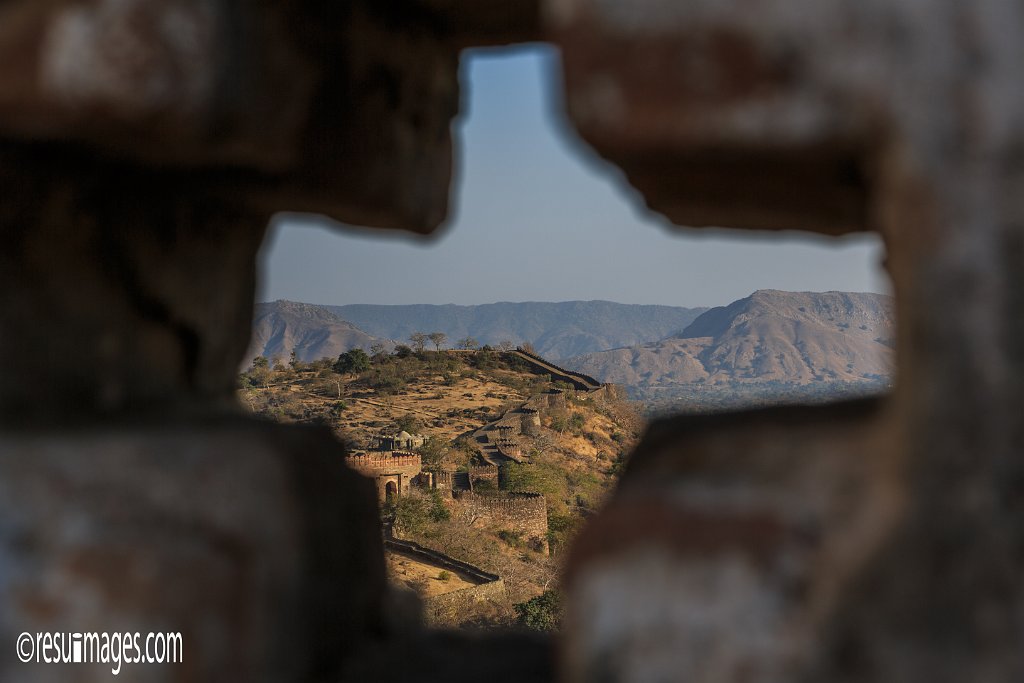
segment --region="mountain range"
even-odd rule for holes
[[[383,305],[322,306],[286,301],[256,304],[252,340],[245,362],[257,355],[285,360],[293,349],[302,361],[335,356],[351,348],[382,345],[386,350],[407,342],[411,332],[445,332],[449,347],[468,335],[482,344],[496,345],[505,340],[518,344],[529,342],[541,356],[601,380],[626,386],[634,397],[646,400],[713,391],[771,392],[783,387],[875,386],[888,384],[892,375],[894,315],[892,298],[886,295],[837,292],[814,293],[761,290],[726,306],[707,309],[619,304],[603,301],[547,303],[501,303],[477,306]]]
[[[709,386],[769,384],[806,385],[814,383],[872,383],[889,381],[893,366],[892,338],[895,323],[892,298],[884,295],[837,292],[815,293],[762,290],[726,306],[711,308],[692,322],[682,333],[659,341],[577,356],[561,362],[567,367],[593,376],[601,381],[626,385],[641,395],[647,390],[677,386],[705,385]]]
[[[540,355],[553,361],[591,352],[655,341],[681,332],[708,308],[623,304],[605,301],[496,303],[470,306],[448,305],[354,305],[324,307],[371,335],[407,343],[410,333],[439,331],[446,334],[451,345],[466,337],[473,337],[481,344],[496,345],[506,340],[518,344],[529,342]]]
[[[299,360],[310,361],[325,357],[334,358],[352,348],[369,349],[371,345],[380,343],[390,350],[396,343],[388,339],[379,339],[365,332],[324,307],[311,304],[280,300],[269,303],[259,303],[255,305],[251,340],[243,363],[247,367],[253,358],[261,355],[268,359],[277,357],[286,362],[293,348]]]

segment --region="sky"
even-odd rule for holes
[[[461,66],[462,111],[453,125],[456,168],[448,222],[428,239],[396,231],[365,230],[332,222],[322,217],[286,215],[275,218],[262,252],[257,302],[284,299],[320,304],[478,304],[505,301],[607,300],[626,303],[702,306],[726,304],[759,289],[889,292],[889,283],[880,266],[884,250],[877,236],[868,234],[834,239],[803,234],[676,228],[645,208],[615,168],[601,161],[575,137],[560,111],[558,52],[548,45],[509,50],[475,50],[464,53]],[[537,243],[550,247],[540,254]]]

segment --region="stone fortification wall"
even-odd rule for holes
[[[453,476],[453,472],[444,470],[434,473],[434,488],[438,490],[443,497],[451,498],[454,485]]]
[[[496,444],[499,454],[505,457],[517,462],[521,461],[523,454],[523,450],[521,445],[516,439],[500,439]]]
[[[547,536],[548,526],[546,501],[543,495],[536,493],[510,493],[495,495],[483,495],[470,492],[463,492],[457,496],[465,521],[472,526],[487,526],[510,530],[521,534],[525,540],[548,552]]]
[[[468,580],[480,583],[485,583],[498,581],[500,577],[468,563],[458,560],[438,551],[427,548],[415,542],[397,538],[385,538],[384,547],[389,550],[406,555],[415,560],[436,566],[459,574]]]
[[[519,348],[509,353],[525,361],[540,373],[550,375],[553,381],[562,381],[572,385],[578,390],[593,390],[598,388],[602,385],[595,379],[587,375],[569,370],[556,365],[537,355]]]
[[[350,467],[369,476],[377,476],[383,474],[402,474],[408,477],[414,476],[420,472],[422,468],[421,456],[417,454],[396,452],[391,454],[360,454],[347,457],[346,460]]]
[[[423,598],[424,620],[428,626],[441,625],[449,625],[457,621],[459,614],[479,602],[488,601],[500,602],[506,600],[506,590],[504,580],[498,575],[413,542],[395,538],[384,539],[384,546],[388,550],[457,574],[465,579],[476,583],[476,585],[442,594]]]
[[[477,485],[480,481],[492,481],[496,488],[498,484],[499,472],[498,466],[492,465],[486,465],[484,466],[473,466],[469,468],[469,476],[471,489]]]
[[[543,397],[546,402],[546,407],[557,409],[567,407],[567,401],[565,393],[562,389],[555,389],[546,393]]]
[[[445,627],[457,622],[470,609],[478,603],[487,601],[499,603],[507,600],[506,590],[504,580],[500,578],[494,581],[422,599],[424,621],[427,626]]]

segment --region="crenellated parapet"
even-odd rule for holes
[[[413,453],[394,452],[389,454],[378,454],[374,453],[358,454],[349,456],[345,459],[351,467],[362,472],[374,474],[386,472],[416,470],[417,473],[422,467],[421,455]]]

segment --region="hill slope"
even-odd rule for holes
[[[547,539],[554,555],[547,556],[505,523],[485,523],[466,513],[457,497],[443,496],[444,516],[426,512],[434,500],[429,490],[417,484],[392,504],[396,518],[402,509],[404,537],[501,576],[506,586],[506,598],[475,602],[451,611],[440,625],[511,626],[517,617],[511,604],[531,599],[556,584],[562,554],[576,530],[601,506],[644,427],[637,412],[616,391],[560,391],[563,401],[548,398],[555,386],[514,353],[427,351],[419,355],[378,354],[364,373],[347,375],[334,373],[329,362],[317,362],[240,377],[240,404],[268,419],[330,427],[355,453],[375,447],[380,438],[405,430],[427,437],[418,451],[428,469],[453,472],[451,483],[461,490],[471,482],[470,467],[487,465],[488,438],[481,442],[479,430],[509,418],[522,425],[521,407],[526,403],[545,405],[535,429],[512,436],[519,447],[518,462],[503,462],[502,474],[473,482],[473,494],[484,496],[526,491],[543,494],[548,518]],[[433,567],[411,587],[428,597],[431,583],[446,582]],[[407,565],[396,568],[407,578],[416,576]]]
[[[280,300],[275,302],[255,304],[252,337],[245,358],[246,367],[256,355],[261,355],[269,359],[277,356],[286,361],[293,348],[300,360],[310,361],[325,357],[336,358],[339,354],[356,347],[366,350],[373,344],[380,343],[389,349],[394,347],[394,342],[372,336],[322,306]]]
[[[654,343],[582,355],[562,362],[568,367],[593,376],[602,381],[628,385],[635,395],[644,395],[646,390],[683,385],[750,385],[776,383],[807,385],[814,383],[852,383],[885,381],[892,372],[893,300],[885,295],[836,292],[818,293],[762,290],[727,306],[709,309],[679,335]]]
[[[517,343],[530,342],[539,354],[554,360],[591,352],[654,341],[679,333],[707,309],[651,305],[622,304],[604,301],[498,303],[472,306],[442,305],[350,305],[325,307],[372,335],[394,339],[403,344],[412,332],[444,332],[451,343],[471,335],[480,343],[494,346],[505,340]]]

